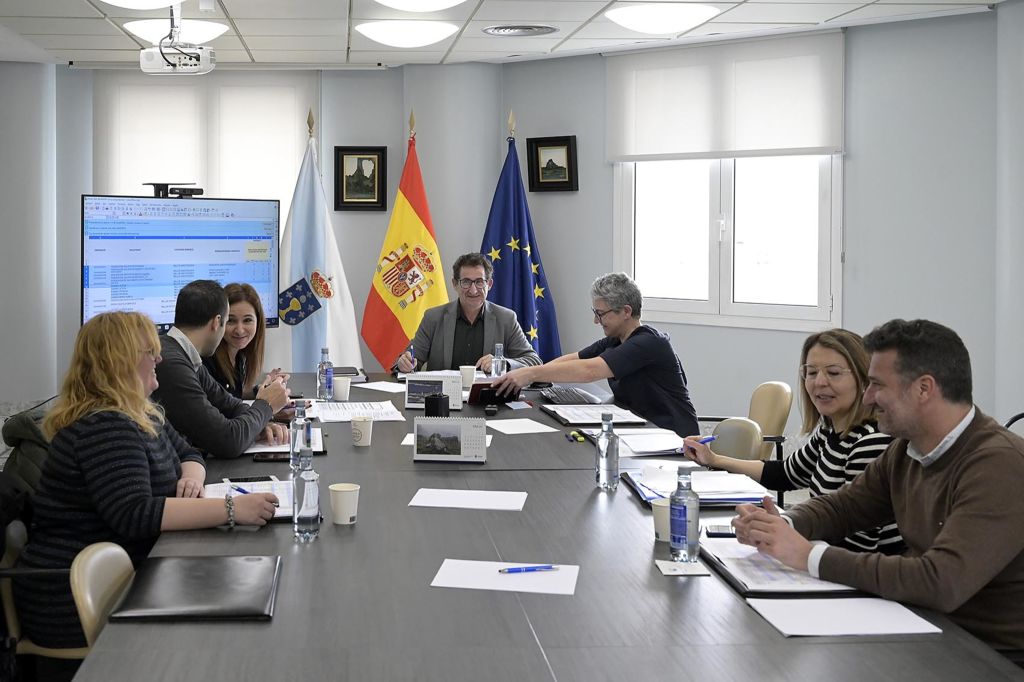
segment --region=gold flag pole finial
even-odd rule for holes
[[[415,137],[415,117],[414,110],[410,111],[409,123],[410,137],[413,138]]]
[[[512,110],[510,110],[508,121],[508,128],[510,137],[514,137],[515,134],[516,120],[515,116]]]
[[[314,136],[315,119],[311,107],[308,112],[307,121],[308,130],[310,138]]]

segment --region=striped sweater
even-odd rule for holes
[[[781,491],[808,488],[812,496],[827,495],[855,479],[870,463],[884,452],[892,440],[891,436],[879,432],[875,422],[868,421],[853,427],[845,437],[833,429],[830,422],[821,419],[805,445],[784,461],[765,461],[760,482],[767,488]],[[848,536],[836,545],[855,551],[876,551],[888,554],[897,554],[903,551],[904,545],[895,521],[881,527]]]
[[[52,441],[39,488],[33,500],[34,518],[28,545],[22,555],[20,565],[39,568],[69,568],[77,553],[92,542],[109,541],[122,545],[136,565],[146,557],[160,533],[165,498],[174,496],[181,473],[181,460],[203,461],[201,454],[193,448],[167,423],[155,438],[148,436],[127,416],[113,412],[92,413],[58,432]],[[24,632],[39,645],[64,648],[86,646],[71,593],[68,577],[16,578],[13,592]]]

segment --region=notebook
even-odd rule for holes
[[[281,556],[203,556],[199,557],[150,557],[139,567],[130,586],[109,617],[113,621],[140,620],[268,620],[272,618],[281,568]]]

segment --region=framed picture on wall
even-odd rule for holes
[[[548,191],[578,191],[578,181],[576,151],[576,136],[569,136],[534,138],[527,138],[527,150],[529,190],[533,192]]]
[[[386,197],[386,147],[363,147],[337,146],[333,149],[335,153],[335,165],[334,210],[339,211],[385,211],[387,206]]]

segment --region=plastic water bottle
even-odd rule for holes
[[[292,478],[293,488],[293,526],[295,538],[301,542],[310,542],[318,536],[320,529],[320,512],[318,482],[318,474],[313,470],[312,463],[313,456],[312,450],[307,447],[301,449],[299,457],[300,469],[294,473]]]
[[[325,400],[329,401],[333,399],[333,365],[329,359],[329,349],[325,347],[321,349],[321,360],[317,367],[317,398],[321,400]]]
[[[598,489],[609,491],[616,491],[619,480],[619,438],[613,429],[613,417],[611,413],[602,413],[602,430],[597,440],[596,447],[595,477]]]
[[[491,377],[497,377],[502,376],[505,372],[505,364],[503,344],[501,343],[495,343],[494,352],[492,358]]]
[[[693,491],[691,485],[690,468],[681,465],[677,471],[677,487],[670,497],[670,544],[672,561],[696,563],[699,552],[699,498]]]
[[[306,419],[304,405],[298,404],[295,409],[295,416],[290,423],[289,433],[290,437],[289,450],[290,457],[289,460],[292,471],[298,471],[300,468],[299,460],[300,452],[303,448],[311,448],[312,422]]]

